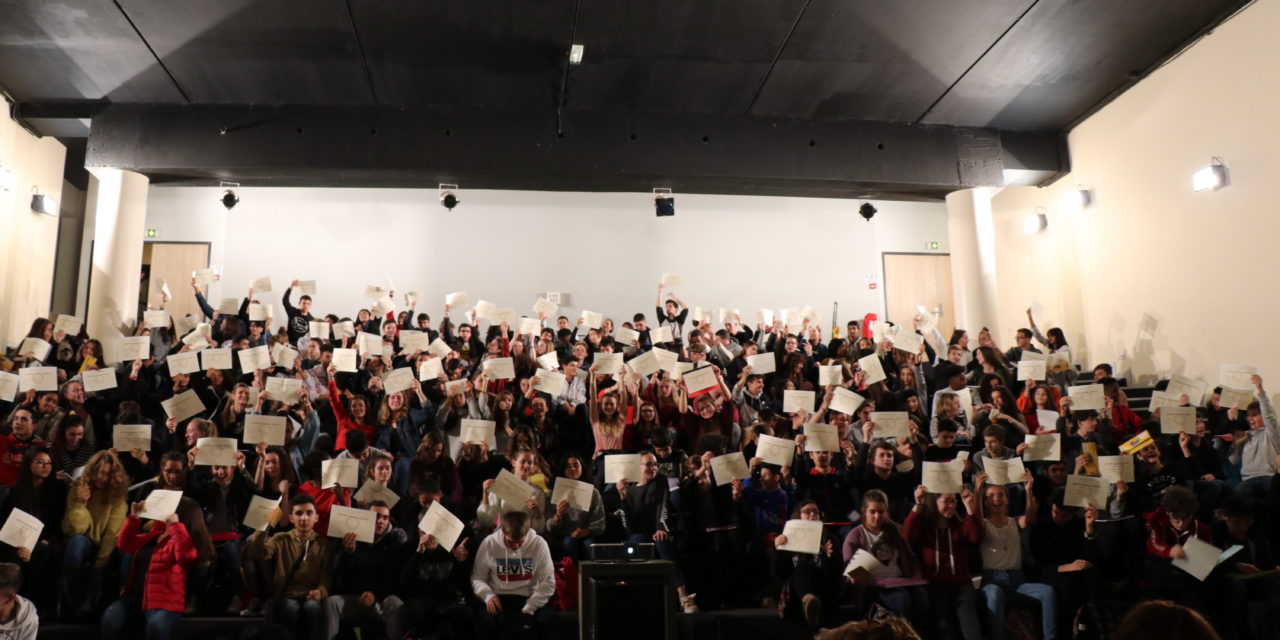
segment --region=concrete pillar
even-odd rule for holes
[[[996,191],[988,188],[974,188],[954,192],[945,197],[948,216],[948,237],[951,251],[953,290],[956,307],[953,314],[957,326],[970,332],[970,349],[976,347],[978,330],[984,326],[988,326],[994,336],[1002,335],[998,326],[995,233],[991,199]]]
[[[102,341],[107,362],[115,363],[120,360],[115,356],[119,338],[131,334],[137,322],[140,279],[143,251],[149,178],[140,174],[114,169],[90,169],[93,176],[86,202],[87,218],[92,220],[94,241],[90,267],[91,271],[86,319],[88,332]]]

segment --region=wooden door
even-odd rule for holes
[[[918,314],[917,305],[923,306],[938,317],[937,328],[947,340],[955,325],[950,256],[945,254],[916,254],[884,253],[883,260],[887,320],[902,325],[910,326],[914,316]]]
[[[190,314],[201,314],[190,285],[194,270],[209,268],[209,243],[169,243],[155,242],[146,244],[144,262],[150,265],[149,280],[146,296],[148,308],[158,308],[161,302],[161,293],[160,289],[162,280],[167,284],[173,297],[166,307],[172,318],[180,318]],[[202,294],[207,294],[207,286]]]

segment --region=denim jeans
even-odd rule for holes
[[[173,630],[182,618],[182,613],[158,609],[141,611],[141,597],[129,596],[113,603],[104,611],[100,625],[103,640],[114,640],[127,637],[136,638],[137,633],[126,633],[127,628],[141,626],[145,626],[144,639],[149,640],[168,640],[172,635]]]
[[[294,638],[309,638],[313,640],[323,640],[324,634],[323,614],[321,602],[310,600],[300,601],[289,599],[277,599],[275,603],[273,615],[276,623],[280,624],[292,633]],[[305,625],[306,633],[301,633],[298,628],[299,617]]]
[[[1236,488],[1237,494],[1243,497],[1259,501],[1267,497],[1273,476],[1261,476],[1242,481]]]
[[[63,563],[64,571],[69,571],[94,559],[98,547],[85,535],[76,535],[68,538],[65,549]]]
[[[1006,601],[1024,604],[1039,604],[1042,615],[1042,637],[1046,640],[1056,640],[1057,634],[1056,596],[1054,590],[1046,584],[1026,582],[1021,570],[1004,571],[1000,570],[983,571],[983,586],[981,590],[985,601],[989,637],[995,640],[1004,640]]]
[[[477,637],[483,640],[496,640],[502,630],[502,624],[504,620],[509,621],[518,616],[522,616],[521,610],[527,600],[525,596],[509,595],[498,595],[502,608],[500,615],[496,616],[490,614],[484,603],[480,606],[476,627]],[[555,614],[550,606],[543,606],[532,615],[532,622],[538,631],[542,640],[558,640]]]
[[[917,631],[923,635],[928,633],[930,606],[928,591],[924,587],[916,586],[887,589],[878,587],[875,591],[878,602],[899,616],[907,619]]]

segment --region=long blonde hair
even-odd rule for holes
[[[99,468],[105,465],[111,470],[111,475],[105,490],[111,502],[124,502],[128,490],[129,482],[122,464],[115,454],[108,450],[101,450],[94,454],[84,466],[84,470],[80,477],[71,483],[73,492],[82,486],[88,486],[93,489],[92,483],[97,474]]]

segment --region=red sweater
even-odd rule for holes
[[[932,583],[947,585],[968,584],[971,580],[969,561],[969,547],[979,543],[984,531],[980,518],[974,513],[959,524],[953,520],[948,522],[946,528],[941,529],[930,525],[913,509],[904,522],[903,534],[921,562],[923,577]]]
[[[187,572],[196,562],[198,553],[184,525],[176,523],[170,527],[158,520],[146,531],[142,530],[143,521],[135,515],[129,515],[118,536],[117,545],[122,552],[134,554],[161,535],[168,528],[170,534],[157,545],[151,556],[143,592],[142,611],[157,609],[182,613],[185,609],[186,601],[185,593]],[[126,591],[131,588],[137,567],[130,567]]]
[[[1212,544],[1212,534],[1209,526],[1197,520],[1193,520],[1191,525],[1186,531],[1178,531],[1173,528],[1169,520],[1168,514],[1161,508],[1157,508],[1144,516],[1147,528],[1146,548],[1148,553],[1153,556],[1164,559],[1171,559],[1170,552],[1173,546],[1184,544],[1189,538],[1194,536],[1204,542]]]
[[[346,449],[346,433],[353,429],[358,429],[364,432],[370,446],[375,440],[376,426],[371,424],[356,424],[347,411],[341,395],[334,380],[330,378],[328,384],[330,404],[337,422],[337,436],[335,442],[335,451],[342,451]]]
[[[23,458],[27,449],[34,445],[48,446],[48,444],[33,435],[31,439],[26,441],[20,440],[11,434],[0,436],[0,485],[11,487],[15,485],[20,473]]]

